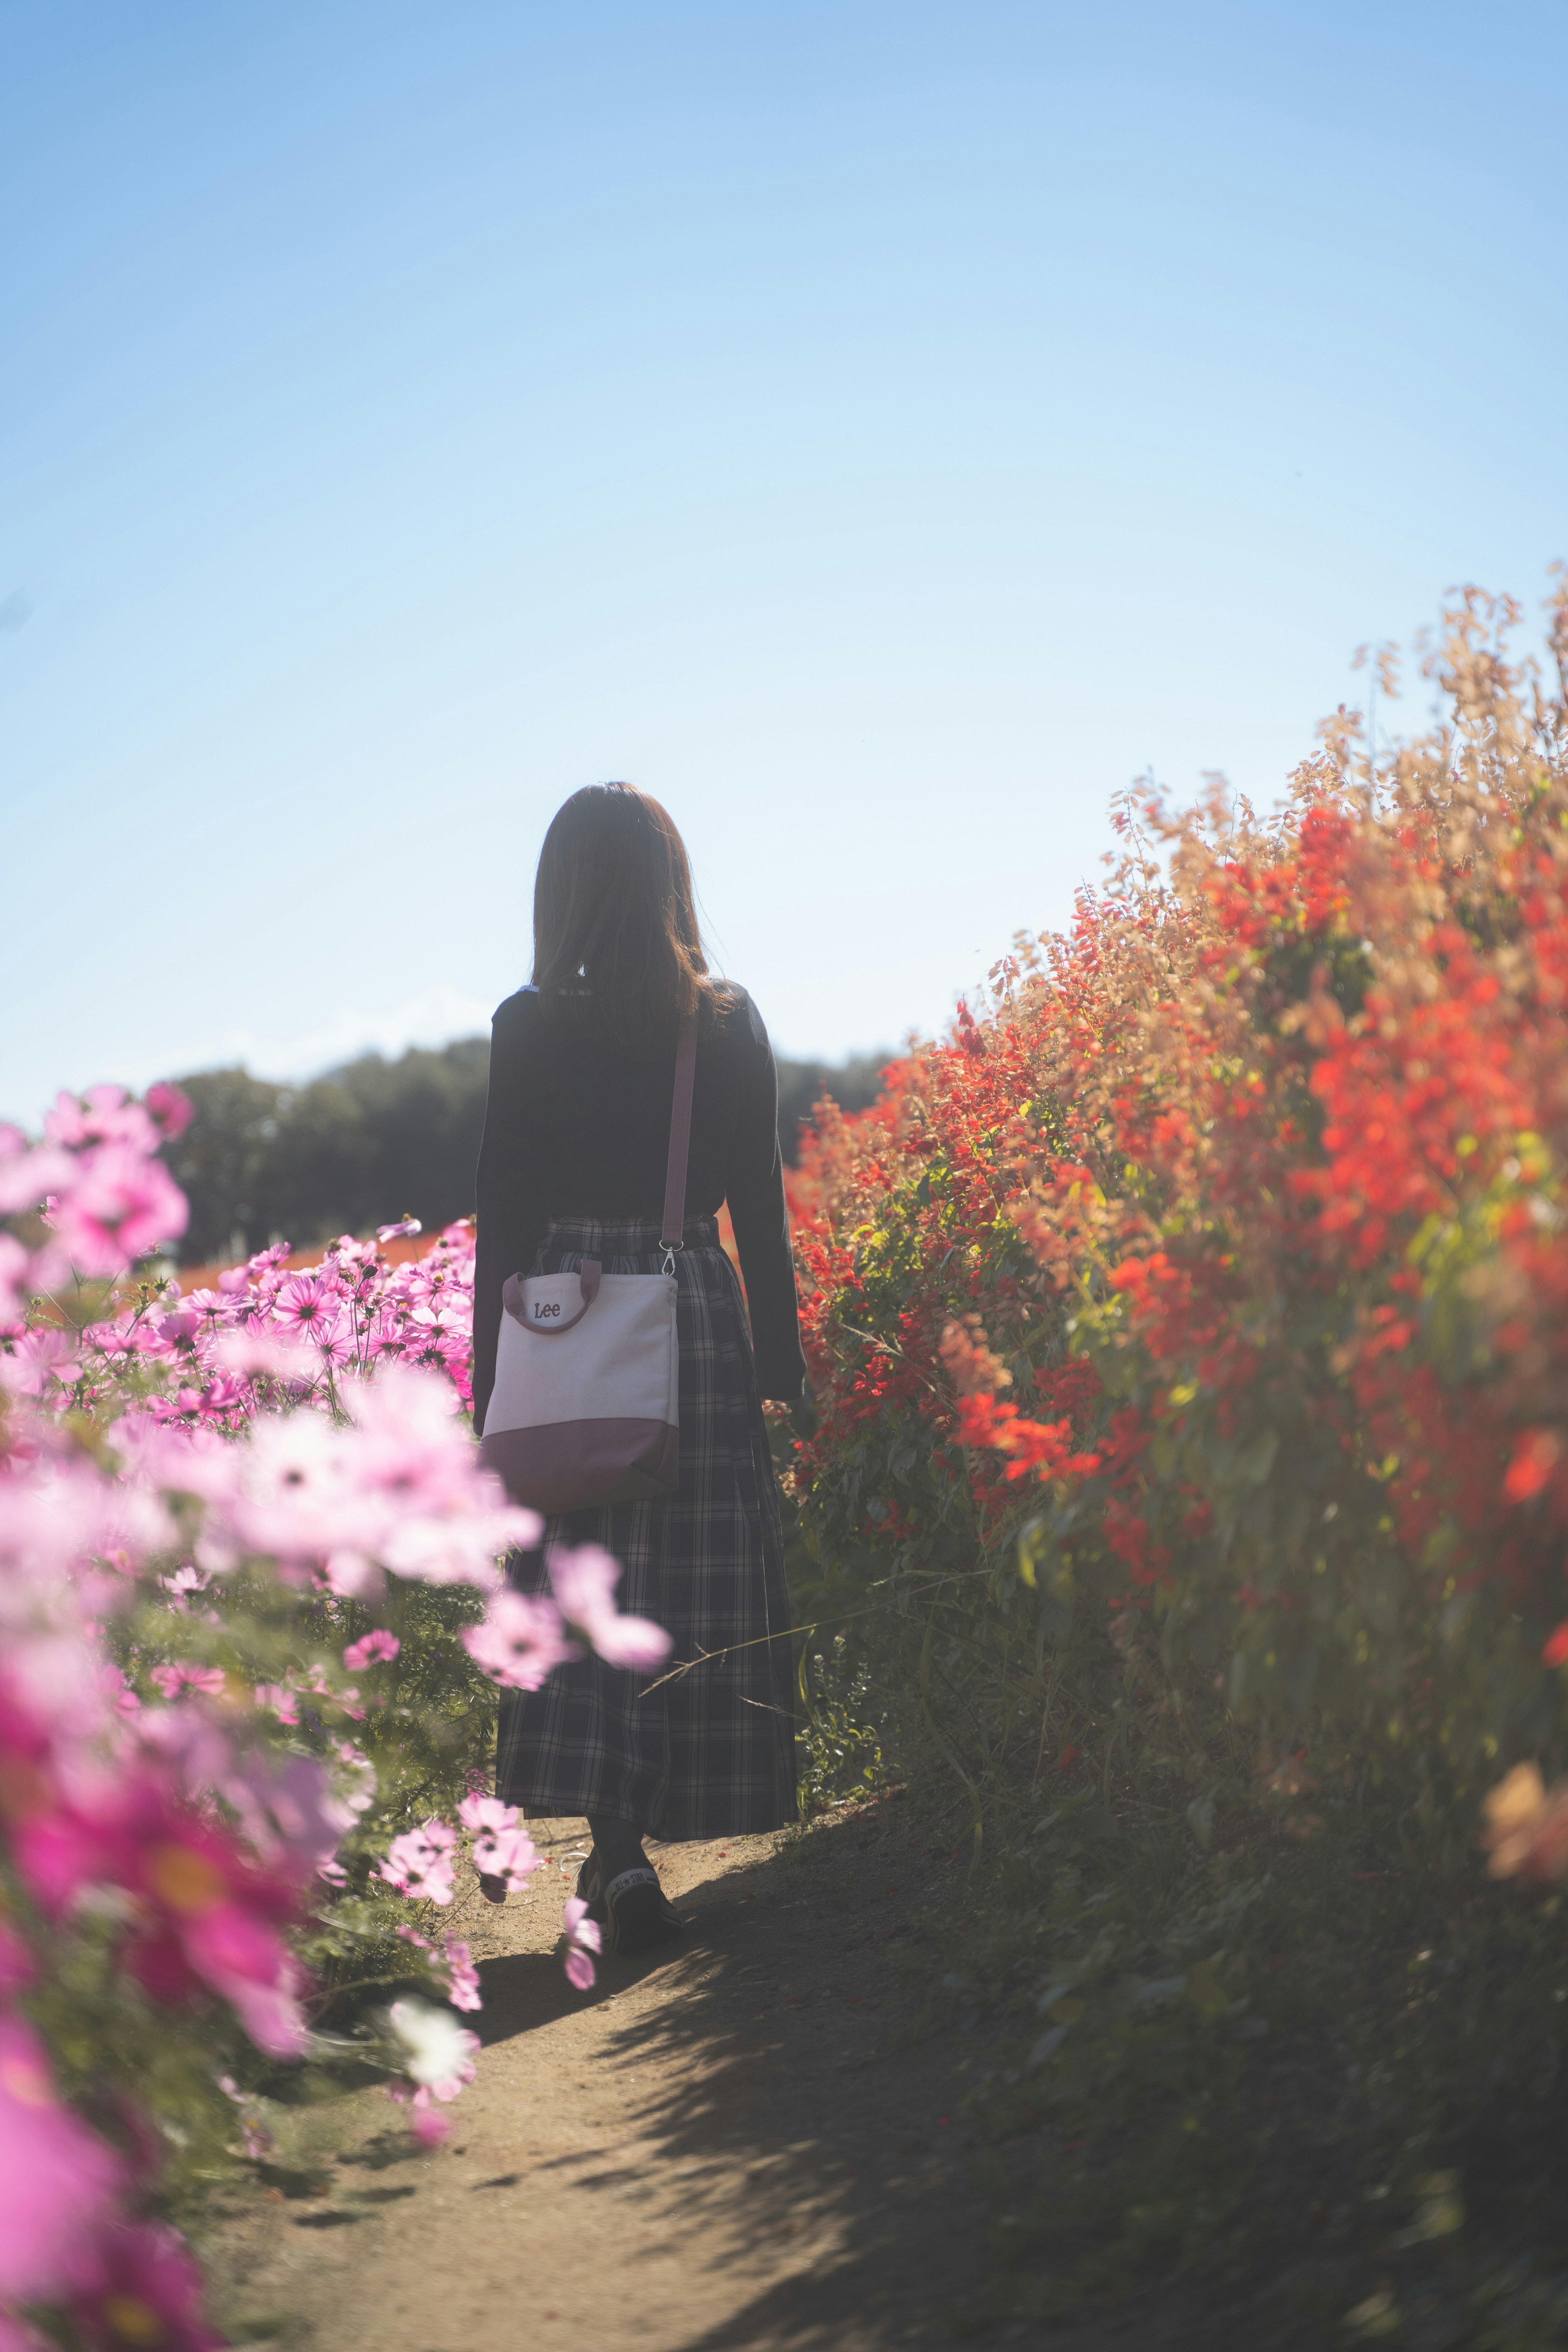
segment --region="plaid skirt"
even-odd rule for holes
[[[740,1286],[711,1218],[689,1223],[676,1259],[679,1357],[679,1481],[674,1495],[551,1517],[542,1552],[512,1555],[507,1574],[521,1591],[548,1591],[544,1555],[555,1544],[599,1543],[622,1563],[618,1606],[658,1622],[675,1637],[668,1665],[651,1675],[615,1668],[593,1656],[557,1669],[540,1691],[501,1693],[496,1790],[536,1817],[614,1812],[669,1843],[772,1829],[796,1818],[792,1658],[778,1496]],[[656,1221],[553,1218],[532,1273],[574,1271],[584,1256],[598,1258],[605,1274],[657,1273],[662,1264]]]

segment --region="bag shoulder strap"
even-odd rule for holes
[[[660,1246],[668,1251],[682,1247],[698,1034],[697,1016],[690,1015],[682,1022],[676,1055],[665,1196]]]

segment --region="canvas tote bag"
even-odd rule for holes
[[[697,1043],[696,1020],[682,1024],[676,1059],[661,1238],[663,1269],[653,1275],[605,1275],[598,1261],[584,1259],[580,1271],[526,1277],[514,1274],[504,1283],[495,1381],[480,1449],[482,1461],[501,1477],[514,1501],[548,1514],[673,1493],[679,1478],[679,1356],[674,1253],[681,1249]]]

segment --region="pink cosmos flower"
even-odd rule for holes
[[[445,2143],[453,2129],[450,2119],[432,2107],[421,2109],[416,2107],[410,2117],[409,2127],[412,2136],[420,2147],[432,2148]]]
[[[61,1192],[73,1180],[77,1164],[71,1153],[52,1145],[28,1146],[15,1128],[0,1127],[0,1215],[35,1211],[47,1196]]]
[[[357,1352],[358,1338],[353,1316],[337,1307],[330,1315],[323,1316],[309,1327],[310,1339],[322,1363],[335,1367],[346,1366],[354,1360]]]
[[[343,1664],[345,1670],[357,1673],[363,1671],[378,1661],[393,1662],[400,1653],[401,1644],[397,1637],[384,1630],[377,1628],[350,1645],[343,1652]]]
[[[550,1601],[520,1594],[508,1588],[493,1595],[481,1622],[463,1628],[460,1637],[469,1654],[484,1673],[505,1687],[536,1691],[557,1665],[581,1656],[579,1647],[566,1639],[560,1614]]]
[[[293,1276],[283,1285],[272,1305],[272,1319],[286,1332],[302,1332],[331,1312],[333,1303],[314,1275],[301,1274]]]
[[[162,1577],[158,1580],[161,1588],[177,1601],[184,1601],[194,1594],[205,1591],[210,1584],[211,1579],[189,1562],[179,1568],[173,1575]]]
[[[374,1798],[376,1776],[367,1759],[345,1741],[337,1752],[356,1778],[348,1787],[335,1786],[325,1764],[315,1757],[251,1751],[214,1779],[219,1792],[235,1810],[247,1842],[265,1862],[301,1885],[326,1873],[340,1844]]]
[[[106,1664],[102,1670],[103,1686],[117,1713],[127,1717],[139,1714],[142,1702],[119,1667]]]
[[[584,1900],[574,1895],[567,1899],[563,1912],[564,1970],[568,1979],[576,1990],[585,1991],[593,1988],[597,1979],[593,1956],[600,1952],[602,1938],[599,1926],[586,1916],[588,1907]]]
[[[167,1701],[174,1702],[186,1689],[210,1696],[221,1696],[226,1686],[226,1677],[222,1668],[204,1667],[194,1661],[177,1661],[153,1668],[150,1677]]]
[[[448,1971],[448,1999],[453,2008],[468,2012],[479,2011],[482,2007],[482,1996],[479,1973],[472,1962],[469,1948],[464,1940],[448,1938],[444,1947],[443,1958]]]
[[[156,2347],[156,2352],[219,2352],[228,2340],[209,2326],[201,2309],[202,2275],[185,2241],[165,2223],[121,2223],[104,2231],[93,2248],[89,2273],[71,2299],[71,2316],[94,2352],[128,2352],[131,2347]]]
[[[254,1422],[248,1444],[238,1450],[239,1491],[226,1498],[225,1531],[235,1552],[268,1554],[288,1560],[321,1560],[349,1541],[357,1530],[348,1454],[332,1425],[321,1415],[306,1410],[284,1414],[264,1413]]]
[[[255,1686],[253,1696],[256,1706],[272,1710],[283,1724],[295,1727],[300,1722],[298,1695],[288,1686],[261,1684]]]
[[[573,1549],[552,1549],[548,1563],[552,1587],[563,1617],[584,1634],[595,1653],[612,1665],[647,1671],[664,1663],[673,1647],[672,1636],[647,1618],[617,1613],[613,1594],[622,1573],[620,1564],[603,1548],[590,1545]]]
[[[502,1879],[509,1893],[521,1891],[530,1874],[541,1865],[542,1860],[527,1832],[521,1825],[519,1808],[472,1791],[458,1806],[458,1820],[471,1836],[473,1862],[479,1874]]]
[[[62,1089],[44,1122],[46,1136],[53,1142],[76,1150],[85,1145],[101,1142],[129,1143],[146,1156],[156,1150],[161,1138],[147,1112],[119,1086],[106,1084],[94,1087],[79,1098]]]
[[[382,1225],[376,1229],[375,1240],[379,1245],[395,1239],[418,1235],[423,1230],[421,1221],[412,1216],[396,1223]]]
[[[151,1249],[178,1239],[188,1222],[188,1204],[165,1168],[128,1143],[110,1142],[81,1155],[70,1184],[59,1195],[49,1220],[72,1266],[87,1276],[110,1276]]]
[[[452,1901],[454,1893],[454,1852],[457,1843],[456,1833],[447,1823],[432,1819],[419,1828],[403,1833],[393,1840],[385,1859],[375,1873],[399,1892],[413,1899],[428,1899],[444,1907]]]
[[[23,1315],[31,1291],[42,1285],[35,1285],[31,1278],[32,1260],[30,1253],[11,1234],[0,1233],[0,1327],[14,1326]]]
[[[165,1139],[174,1140],[184,1132],[195,1114],[195,1108],[189,1097],[170,1082],[158,1082],[147,1089],[144,1098],[145,1108],[160,1128]]]
[[[299,1915],[298,1891],[287,1880],[247,1861],[227,1832],[177,1802],[166,1763],[100,1781],[70,1798],[58,1798],[13,1824],[13,1848],[17,1868],[44,1909],[58,1918],[86,1886],[117,1888],[136,1898],[136,1927],[122,1948],[125,1964],[154,2000],[172,2004],[186,2001],[205,1989],[230,2004],[251,2040],[273,2056],[297,2056],[309,2038],[299,2000],[303,1979],[278,1929]],[[194,1711],[176,1708],[162,1718],[165,1731],[209,1738],[210,1726],[179,1719]]]
[[[417,2107],[427,2107],[432,2098],[445,2103],[454,2099],[476,2074],[475,2055],[480,2048],[479,2036],[458,2025],[447,2011],[413,1998],[392,2003],[386,2019],[399,2044],[403,2069],[416,2085],[412,2103]]]
[[[295,1907],[284,1886],[246,1865],[235,1848],[197,1821],[177,1818],[162,1825],[165,1833],[140,1844],[135,1867],[121,1867],[113,1880],[141,1894],[152,1915],[127,1953],[132,1969],[153,1998],[171,2003],[184,2001],[202,1984],[230,2004],[250,2039],[271,2056],[298,2056],[309,2038],[299,1998],[304,1985],[301,1973],[276,1927]]]
[[[53,1381],[74,1386],[82,1370],[75,1341],[62,1330],[45,1328],[27,1330],[13,1340],[8,1350],[0,1355],[0,1386],[14,1393],[47,1398]]]
[[[42,2043],[31,2029],[15,2016],[0,2015],[0,2300],[25,2302],[51,2300],[64,2289],[93,2233],[107,2217],[121,2183],[121,2166],[113,2153],[55,2094]]]

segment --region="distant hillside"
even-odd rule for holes
[[[395,1061],[369,1054],[306,1085],[275,1084],[237,1068],[195,1073],[178,1081],[196,1108],[193,1123],[164,1156],[192,1206],[181,1262],[198,1265],[240,1256],[281,1235],[302,1245],[414,1214],[430,1230],[469,1213],[482,1126],[489,1062],[489,1039],[476,1036],[437,1050],[412,1049]],[[779,1061],[780,1134],[785,1160],[795,1160],[800,1126],[825,1088],[847,1110],[873,1101],[885,1055],[833,1064]]]

